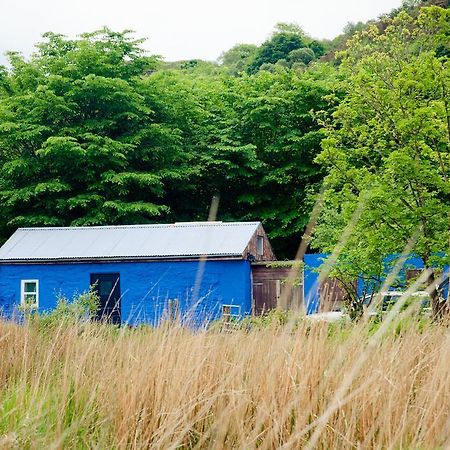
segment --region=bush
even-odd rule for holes
[[[289,323],[294,322],[298,322],[299,318],[295,317],[292,312],[285,311],[280,309],[273,309],[262,315],[256,316],[249,316],[243,319],[240,323],[240,328],[245,329],[249,329],[278,328],[283,327]]]
[[[63,322],[72,324],[82,322],[89,322],[94,318],[99,307],[100,301],[98,294],[92,286],[90,290],[74,296],[71,301],[63,296],[59,297],[55,308],[40,315],[36,314],[32,316],[38,320],[40,324],[47,325],[59,325]]]

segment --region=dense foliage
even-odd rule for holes
[[[326,174],[325,206],[315,237],[316,248],[328,252],[334,249],[347,222],[363,198],[367,207],[344,252],[355,271],[371,275],[380,270],[382,256],[399,250],[418,227],[421,231],[416,250],[431,266],[433,257],[446,249],[449,208],[448,195],[448,99],[449,85],[448,10],[438,7],[418,9],[422,1],[406,1],[401,9],[373,24],[348,24],[344,34],[331,42],[313,40],[294,24],[278,24],[273,34],[260,46],[240,44],[222,54],[218,62],[195,60],[166,63],[145,54],[139,41],[128,31],[120,33],[105,29],[73,39],[48,32],[30,59],[10,52],[10,68],[0,68],[0,239],[4,240],[17,226],[124,224],[206,219],[212,196],[220,196],[218,220],[263,220],[279,257],[293,257],[315,199]],[[334,50],[345,47],[350,42],[346,52],[335,55]],[[447,6],[447,0],[432,0],[442,6]]]
[[[334,274],[352,279],[361,274],[375,278],[383,271],[386,255],[402,253],[412,238],[412,247],[408,250],[420,256],[428,268],[441,267],[448,262],[450,206],[450,61],[441,48],[448,49],[450,30],[450,11],[442,8],[423,8],[416,19],[402,12],[389,21],[385,30],[372,27],[354,37],[344,55],[340,71],[346,75],[341,85],[347,94],[329,121],[322,152],[316,161],[328,167],[322,213],[315,234],[316,245],[323,251],[332,252],[338,243],[342,246]],[[348,238],[343,241],[344,229],[349,229]]]
[[[106,29],[72,40],[49,32],[29,61],[17,54],[10,54],[11,70],[2,71],[0,115],[0,155],[2,166],[0,177],[0,203],[2,238],[6,237],[16,226],[120,224],[178,220],[206,220],[211,197],[218,194],[221,200],[219,219],[263,219],[282,252],[300,235],[309,214],[305,202],[307,194],[321,179],[321,170],[313,161],[320,148],[322,134],[313,113],[328,107],[323,97],[333,91],[333,71],[324,67],[303,74],[287,70],[272,73],[265,71],[253,76],[235,77],[224,72],[206,73],[195,63],[177,69],[163,68],[157,58],[144,56],[140,43],[129,32],[117,33]]]
[[[163,182],[177,176],[169,170],[176,162],[177,136],[152,118],[152,109],[143,93],[139,75],[155,66],[155,60],[143,56],[138,46],[139,41],[134,41],[125,34],[104,31],[85,35],[77,42],[49,33],[46,42],[39,45],[38,52],[28,63],[17,55],[11,55],[12,72],[7,79],[0,111],[0,144],[3,161],[1,184],[2,214],[9,226],[33,225],[96,224],[108,222],[137,222],[144,216],[151,217],[161,215],[167,208],[160,200],[163,189]]]
[[[310,63],[324,55],[327,45],[326,41],[320,41],[314,40],[307,36],[299,26],[295,24],[291,24],[279,23],[270,37],[259,46],[244,44],[238,44],[229,50],[223,53],[219,59],[222,66],[231,74],[236,76],[246,72],[249,74],[254,74],[261,70],[273,71],[282,67],[286,68],[305,69]]]

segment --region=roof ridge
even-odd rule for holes
[[[163,224],[140,224],[118,225],[104,225],[82,226],[63,226],[51,227],[53,226],[45,227],[20,227],[15,231],[22,230],[32,231],[53,230],[73,230],[106,229],[148,228],[178,227],[197,227],[226,226],[234,226],[257,225],[261,223],[260,221],[239,222],[237,221],[232,222],[212,221],[206,221],[202,222],[179,222]]]

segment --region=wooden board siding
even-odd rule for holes
[[[320,305],[319,310],[320,312],[339,311],[343,308],[344,301],[347,294],[340,281],[336,279],[326,278],[320,285]],[[356,290],[356,280],[354,285]]]
[[[272,261],[276,260],[274,253],[269,240],[265,231],[261,224],[258,229],[252,237],[243,254],[243,258],[246,260],[249,254],[254,256],[256,261]],[[263,254],[259,255],[257,251],[257,244],[258,236],[263,237]]]
[[[418,278],[422,273],[424,269],[406,269],[406,280],[409,281]]]
[[[272,309],[279,308],[285,310],[303,310],[303,300],[302,271],[300,268],[296,268],[294,274],[295,276],[293,284],[289,284],[287,280],[290,275],[291,266],[278,267],[274,267],[264,264],[254,264],[252,267],[252,280],[253,308],[254,314],[259,315],[264,313]]]

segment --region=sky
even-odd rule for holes
[[[6,63],[4,53],[9,50],[19,51],[28,56],[44,31],[51,31],[64,34],[70,37],[106,26],[116,31],[131,29],[137,32],[137,36],[149,39],[143,45],[150,53],[162,55],[167,61],[198,58],[215,61],[223,51],[238,43],[261,44],[269,35],[277,22],[297,23],[310,35],[317,38],[332,38],[339,34],[348,22],[366,21],[401,5],[402,0],[187,0],[1,0],[0,29],[0,64]]]

